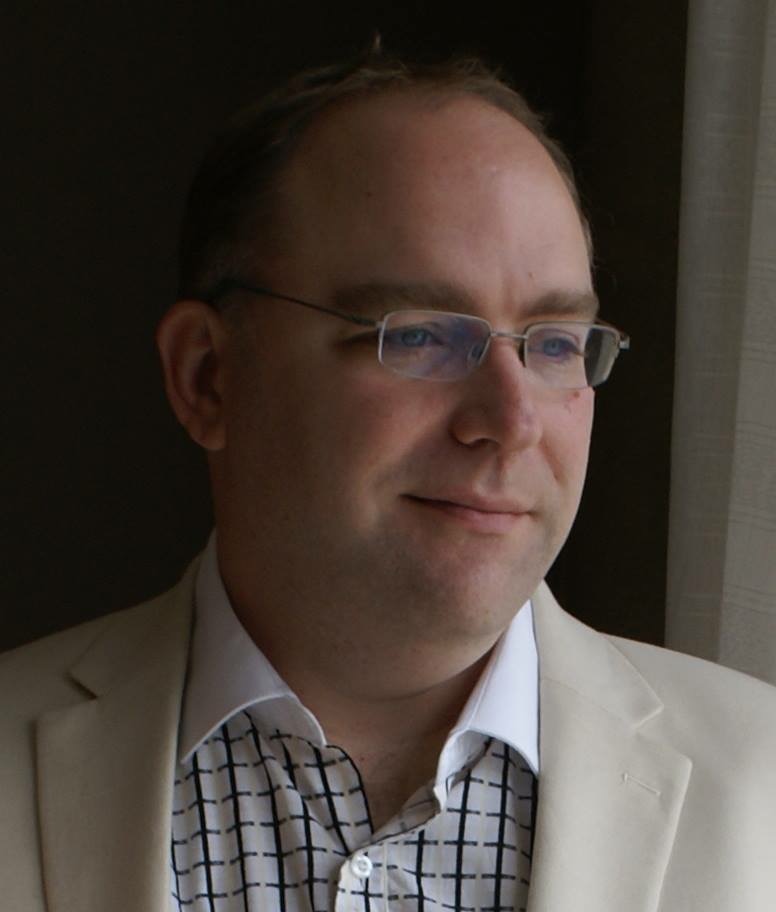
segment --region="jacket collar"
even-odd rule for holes
[[[556,912],[560,909],[656,912],[692,767],[688,758],[648,733],[657,729],[663,706],[657,695],[611,639],[594,632],[563,612],[557,605],[544,584],[533,598],[540,663],[540,751],[541,773],[529,903],[532,912]]]
[[[171,776],[174,769],[181,696],[184,685],[190,628],[194,567],[179,585],[167,595],[108,619],[105,629],[70,673],[92,699],[43,715],[37,724],[37,766],[41,841],[45,891],[50,912],[130,912],[166,909],[169,903],[169,837],[172,808]]]

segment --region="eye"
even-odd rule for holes
[[[581,354],[578,340],[571,336],[556,332],[550,333],[542,333],[531,339],[529,349],[532,354],[539,355],[553,361],[563,361]]]
[[[422,348],[444,344],[443,340],[429,328],[421,325],[412,325],[388,331],[385,336],[385,343],[394,347],[409,348]]]
[[[543,353],[552,357],[562,357],[577,352],[576,346],[569,340],[559,337],[545,340],[542,346]]]
[[[413,327],[402,331],[400,338],[402,344],[408,347],[421,347],[431,341],[431,335],[428,330],[421,327]]]

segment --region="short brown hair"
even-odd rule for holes
[[[255,104],[239,112],[218,135],[195,176],[186,203],[180,239],[179,297],[207,298],[223,279],[238,276],[257,261],[257,244],[269,244],[278,175],[291,158],[306,130],[327,108],[339,102],[386,93],[419,89],[445,95],[468,95],[479,98],[515,118],[536,137],[549,154],[565,182],[578,211],[592,260],[592,247],[588,223],[583,213],[570,162],[560,146],[547,135],[542,119],[498,73],[476,58],[460,58],[441,64],[412,64],[382,53],[378,43],[356,61],[303,71]]]

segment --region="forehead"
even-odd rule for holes
[[[549,258],[568,261],[571,248],[577,276],[558,277],[561,284],[589,282],[584,234],[569,191],[545,149],[530,131],[508,114],[477,98],[411,91],[346,102],[323,114],[305,135],[280,180],[282,216],[288,239],[287,280],[300,293],[299,269],[316,280],[305,293],[320,294],[321,283],[334,271],[350,272],[353,282],[437,279],[456,283],[458,270],[474,281],[471,266],[505,281],[511,264],[523,263],[528,273],[546,271]]]
[[[368,198],[380,181],[391,183],[393,192],[450,180],[496,179],[502,170],[519,166],[527,171],[546,168],[557,173],[546,151],[528,129],[504,111],[477,97],[434,90],[387,91],[374,97],[347,100],[328,109],[308,128],[286,172],[284,185],[306,194],[346,192]]]

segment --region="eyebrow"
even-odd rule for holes
[[[594,320],[598,317],[599,309],[599,301],[597,295],[591,290],[577,292],[555,291],[544,295],[529,303],[522,311],[522,315],[527,318],[555,316],[588,320]]]
[[[388,310],[419,309],[454,311],[476,315],[477,302],[474,296],[462,287],[444,282],[397,283],[386,282],[371,282],[338,289],[334,296],[334,306],[359,315],[375,315],[384,313]],[[546,293],[520,306],[520,321],[556,318],[592,321],[597,318],[599,307],[598,298],[592,290],[573,292],[558,289]]]

